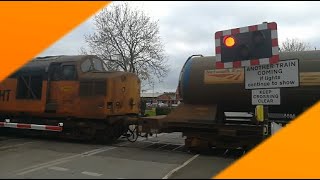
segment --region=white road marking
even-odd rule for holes
[[[60,164],[71,161],[77,158],[80,158],[90,156],[103,152],[111,150],[116,148],[118,147],[107,146],[109,147],[104,147],[96,149],[78,154],[62,158],[44,163],[39,164],[35,165],[16,171],[16,175],[23,175],[36,171],[46,168],[47,168]],[[130,142],[126,142],[122,143],[119,143],[123,145],[124,145],[132,143]],[[164,135],[168,133],[161,133],[163,134],[159,134],[158,137]],[[148,139],[152,138],[156,138],[154,137],[151,137]],[[145,141],[143,140],[137,140],[140,141]]]
[[[185,146],[183,145],[185,144],[181,145],[173,149],[172,151],[176,151],[175,150],[180,148],[183,146]]]
[[[110,150],[117,148],[115,147],[104,147],[102,148],[96,149],[82,153],[71,156],[66,157],[44,163],[43,163],[26,168],[23,169],[17,172],[17,175],[22,175],[39,170],[63,163],[73,160],[73,159],[85,157],[94,155],[98,153],[104,152]]]
[[[23,138],[13,138],[5,136],[1,136],[1,141],[5,141],[14,140],[25,139]]]
[[[81,173],[86,175],[98,177],[98,176],[102,176],[102,174],[91,172],[83,171],[85,172],[81,172]]]
[[[62,171],[67,171],[70,169],[59,167],[54,166],[52,167],[47,168],[51,170]]]
[[[189,159],[181,165],[178,167],[172,170],[166,175],[161,179],[167,179],[171,176],[176,172],[187,165],[191,162],[200,155],[198,154],[196,154],[196,155]]]
[[[145,142],[155,144],[165,144],[165,146],[170,145],[175,145],[184,146],[184,144],[179,143],[175,143],[173,144],[169,142],[165,141],[160,141],[156,142],[152,141],[143,141]]]
[[[16,138],[4,137],[0,137],[5,139],[1,139],[0,142],[5,142],[5,143],[18,140],[29,140],[31,139],[23,138]]]
[[[0,147],[0,151],[1,150],[17,147],[22,146],[27,144],[34,143],[32,142],[26,142],[22,143],[13,145]]]
[[[160,149],[169,145],[171,144],[164,144],[164,145],[157,148],[158,149]]]

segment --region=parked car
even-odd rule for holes
[[[164,103],[158,103],[158,106],[156,107],[168,107],[168,105]]]
[[[172,104],[171,107],[175,108],[180,104]]]

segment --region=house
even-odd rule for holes
[[[163,94],[164,93],[155,92],[157,93],[141,93],[141,94],[140,96],[142,101],[149,103],[157,103],[157,97]]]
[[[179,95],[178,90],[178,88],[176,92],[170,92],[158,93],[160,92],[152,93],[141,93],[141,100],[145,102],[146,103],[156,105],[154,106],[161,105],[166,105],[170,107],[171,106],[174,104],[181,104],[179,103],[183,101],[182,100]]]
[[[179,104],[180,102],[180,100],[177,95],[176,92],[164,92],[163,94],[157,97],[158,104],[159,103],[163,103],[169,106],[172,106],[172,104]]]

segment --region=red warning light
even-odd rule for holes
[[[229,47],[229,48],[233,47],[236,43],[236,41],[234,37],[230,36],[226,36],[224,39],[224,42],[225,46]]]

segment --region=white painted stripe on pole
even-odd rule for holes
[[[216,54],[216,62],[221,62],[221,54]]]
[[[163,179],[167,179],[171,177],[169,176],[171,176],[176,172],[187,165],[199,156],[199,154],[196,154],[196,155],[189,159],[181,165],[178,167],[169,172],[167,175],[162,178]]]
[[[45,125],[41,125],[31,124],[31,129],[40,130],[45,130]]]
[[[279,47],[277,46],[273,47],[272,48],[272,55],[279,55]]]
[[[223,36],[230,35],[231,35],[231,30],[227,30],[223,31]]]
[[[17,128],[17,124],[19,123],[4,123],[4,127],[15,128]]]
[[[249,27],[244,27],[240,28],[240,33],[250,32],[249,31]]]
[[[250,66],[251,65],[250,60],[244,60],[246,61],[241,61],[241,66]]]
[[[0,127],[12,128],[23,129],[28,129],[41,130],[56,131],[58,130],[55,130],[47,129],[48,125],[43,125],[31,124],[15,123],[11,123],[1,122],[1,126]],[[62,128],[62,126],[49,126],[52,127]],[[19,126],[21,127],[18,127]]]
[[[218,46],[220,46],[220,39],[215,39],[215,44],[216,48]]]
[[[98,173],[85,171],[80,173],[87,175],[92,176],[98,177],[103,175]]]
[[[271,30],[271,39],[275,39],[278,38],[277,31],[278,30]]]
[[[268,58],[263,58],[259,59],[259,64],[262,65],[266,64],[270,64],[270,59]]]
[[[267,23],[263,23],[263,24],[258,25],[257,29],[259,30],[263,30],[267,29]]]

